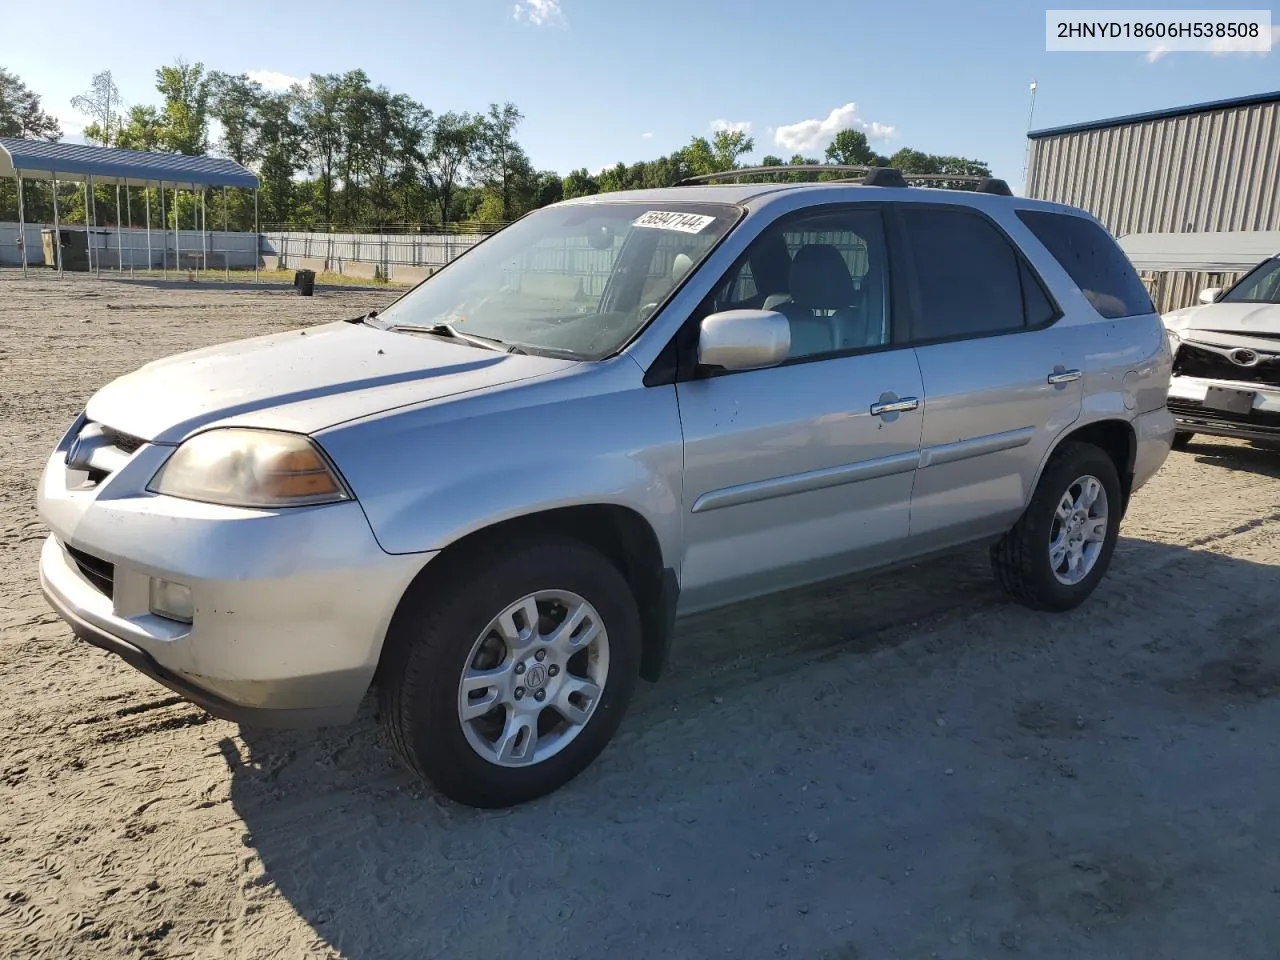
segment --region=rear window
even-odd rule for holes
[[[1045,246],[1081,290],[1098,313],[1110,319],[1153,313],[1154,307],[1149,294],[1119,246],[1106,230],[1092,220],[1077,216],[1047,212],[1021,210],[1016,214]]]

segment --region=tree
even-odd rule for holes
[[[508,222],[516,217],[515,195],[519,186],[527,186],[534,176],[531,164],[515,137],[515,131],[524,117],[513,103],[508,102],[501,107],[491,104],[488,114],[477,119],[477,137],[474,164],[477,176],[484,188],[498,198],[497,210],[501,222]]]
[[[163,135],[163,120],[155,107],[138,105],[130,109],[128,123],[122,126],[117,136],[117,145],[124,148],[141,151],[151,151],[159,148]]]
[[[110,70],[105,70],[93,75],[89,91],[72,98],[70,106],[93,119],[92,123],[85,127],[83,133],[86,140],[108,146],[113,145],[120,126],[120,112],[124,106]]]
[[[851,129],[846,129],[837,133],[825,152],[825,158],[828,163],[846,165],[879,166],[885,165],[885,159],[873,151],[864,132]]]
[[[218,146],[220,152],[241,165],[247,165],[258,156],[257,138],[260,124],[259,111],[264,95],[263,87],[244,74],[236,75],[216,71],[209,74],[210,114],[221,126],[223,134]]]
[[[319,177],[322,194],[322,206],[325,223],[331,223],[335,165],[342,149],[344,134],[341,121],[342,105],[342,77],[336,74],[318,75],[312,74],[306,89],[298,89],[296,93],[300,106],[300,120],[314,171]]]
[[[601,185],[595,177],[591,176],[585,167],[571,172],[563,178],[562,184],[563,198],[568,199],[594,195],[601,192]]]
[[[426,173],[436,199],[442,226],[447,227],[455,191],[467,174],[467,166],[476,154],[479,138],[479,126],[476,118],[468,113],[449,112],[437,118],[433,132],[431,149],[426,158]]]
[[[716,132],[709,143],[705,137],[694,137],[680,153],[694,175],[705,175],[724,172],[738,168],[738,158],[754,150],[754,140],[742,131],[736,130],[721,130]]]
[[[210,85],[202,63],[189,64],[180,57],[173,66],[162,67],[156,71],[157,89],[164,98],[161,144],[166,150],[186,155],[201,155],[207,152],[209,105],[211,94]]]
[[[294,219],[296,194],[295,175],[304,166],[305,146],[305,132],[297,116],[299,108],[297,95],[289,93],[265,95],[258,107],[258,148],[260,155],[259,170],[262,210],[268,223],[283,224]]]
[[[18,76],[0,67],[0,136],[30,139],[41,139],[56,141],[61,138],[62,132],[57,120],[42,109],[40,97],[24,85]]]
[[[780,166],[784,165],[784,161],[780,157],[773,155],[766,155],[761,162],[761,166]]]

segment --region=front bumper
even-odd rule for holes
[[[313,726],[350,721],[371,683],[388,625],[402,595],[431,555],[391,556],[380,549],[358,503],[272,511],[227,508],[148,494],[142,488],[168,451],[144,445],[120,471],[91,491],[71,485],[61,450],[50,458],[40,485],[39,514],[52,532],[41,551],[40,582],[46,598],[80,638],[117,654],[140,671],[220,717],[257,726]],[[189,586],[194,603],[192,623],[186,625],[150,612],[150,582],[155,577]]]
[[[1176,376],[1171,379],[1168,406],[1175,418],[1179,431],[1215,436],[1229,437],[1250,440],[1280,440],[1280,387],[1264,384],[1181,376]],[[1204,404],[1210,385],[1235,390],[1245,390],[1254,392],[1252,408],[1246,413],[1214,409]]]

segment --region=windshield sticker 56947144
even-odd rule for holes
[[[665,229],[692,234],[699,233],[715,220],[714,216],[701,215],[675,212],[648,211],[635,220],[632,225],[636,227]]]

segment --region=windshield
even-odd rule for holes
[[[379,313],[379,320],[394,327],[427,328],[446,323],[461,335],[500,341],[503,346],[588,360],[608,356],[629,340],[737,221],[741,209],[729,205],[676,202],[644,203],[631,201],[578,204],[537,210],[458,257],[441,271]]]
[[[1263,262],[1233,286],[1218,302],[1280,303],[1280,258],[1275,258]]]

